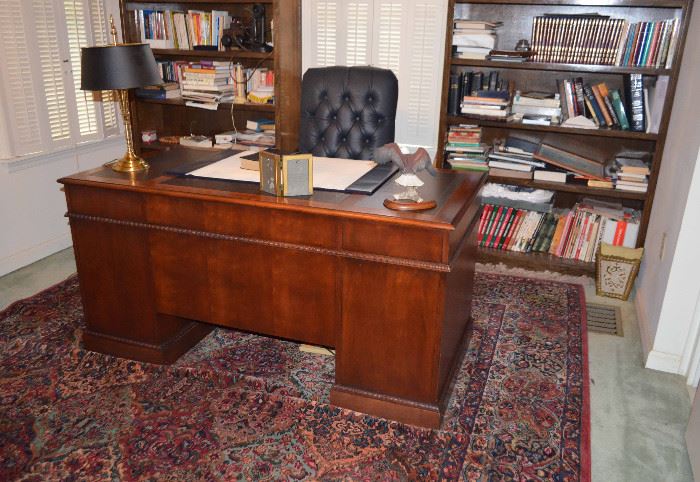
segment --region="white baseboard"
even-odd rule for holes
[[[55,238],[21,251],[12,254],[0,260],[0,276],[4,275],[35,262],[57,252],[72,246],[72,239],[70,233],[66,233]]]
[[[644,359],[647,359],[652,350],[653,344],[653,335],[650,331],[650,326],[645,307],[642,301],[642,297],[637,293],[634,299],[635,308],[637,317]]]
[[[681,356],[653,350],[647,355],[645,368],[676,374],[681,374]]]
[[[679,374],[681,369],[681,356],[653,350],[654,335],[651,331],[651,326],[648,319],[646,310],[642,300],[642,296],[636,295],[634,300],[640,335],[644,359],[646,368],[670,373]]]

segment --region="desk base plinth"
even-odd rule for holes
[[[336,384],[332,389],[330,395],[331,404],[344,408],[417,426],[439,429],[441,422],[441,414],[438,405],[417,403],[412,401],[369,392]]]
[[[213,325],[193,321],[184,325],[181,330],[171,337],[157,344],[144,342],[95,332],[88,329],[83,333],[82,339],[84,347],[88,350],[149,363],[162,364],[172,364],[181,356],[213,330]]]

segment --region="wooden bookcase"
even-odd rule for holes
[[[191,133],[211,136],[215,134],[233,129],[232,115],[238,130],[244,130],[247,119],[274,119],[276,126],[276,147],[286,151],[296,150],[299,132],[301,84],[301,0],[261,0],[257,1],[231,0],[208,1],[204,0],[175,1],[171,0],[157,0],[139,1],[119,0],[125,42],[140,42],[131,17],[133,10],[169,10],[173,11],[204,10],[226,10],[233,16],[248,18],[253,4],[263,4],[266,9],[267,29],[273,32],[273,51],[269,53],[239,50],[217,51],[166,49],[152,49],[157,60],[187,60],[196,61],[206,59],[240,63],[245,67],[264,66],[275,70],[275,104],[240,104],[222,103],[216,111],[185,106],[185,101],[181,99],[163,100],[140,99],[132,96],[132,111],[134,115],[134,135],[137,148],[141,149],[140,133],[144,130],[156,130],[158,136],[187,135]]]
[[[555,204],[559,207],[572,207],[581,197],[591,197],[622,201],[623,205],[640,210],[642,214],[637,246],[644,244],[665,142],[692,6],[691,0],[449,0],[437,162],[438,167],[443,167],[448,126],[461,123],[481,125],[483,142],[490,143],[497,138],[504,138],[510,133],[521,132],[540,140],[553,140],[558,144],[590,144],[611,159],[623,149],[643,150],[652,153],[652,160],[648,191],[643,193],[594,188],[576,184],[565,184],[495,177],[489,177],[493,182],[534,187],[556,191]],[[555,126],[529,125],[478,119],[464,115],[448,116],[449,73],[469,70],[498,71],[501,77],[515,82],[516,89],[523,91],[542,91],[557,92],[556,79],[582,77],[584,82],[601,81],[622,90],[624,74],[635,73],[651,76],[669,76],[669,81],[659,130],[657,134],[607,129],[588,130]],[[662,20],[675,17],[680,18],[679,43],[670,69],[529,62],[509,63],[485,60],[456,59],[452,55],[452,39],[455,8],[456,4],[464,4],[470,20],[503,21],[503,26],[498,29],[498,49],[512,49],[520,38],[530,40],[533,18],[546,13],[598,13],[626,19],[630,22]],[[594,263],[585,263],[538,253],[519,253],[479,248],[479,258],[486,262],[502,262],[509,265],[580,274],[592,274],[595,269]]]

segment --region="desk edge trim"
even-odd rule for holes
[[[103,223],[139,229],[144,229],[201,237],[211,239],[246,243],[284,249],[288,249],[323,255],[394,265],[410,268],[447,273],[452,270],[449,264],[431,262],[427,261],[417,261],[405,258],[343,250],[338,250],[306,245],[248,237],[215,233],[207,231],[195,230],[166,225],[123,220],[84,214],[69,212],[65,216],[72,220]]]

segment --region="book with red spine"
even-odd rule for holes
[[[518,211],[511,230],[504,244],[504,249],[510,251],[515,241],[516,237],[521,225],[527,211],[518,209]]]
[[[494,242],[500,231],[501,227],[504,222],[508,208],[504,206],[499,211],[499,215],[492,230],[491,236],[489,238],[485,246],[492,249]]]
[[[501,215],[503,210],[503,206],[499,206],[496,210],[494,205],[494,214],[489,225],[485,234],[485,238],[482,242],[481,246],[488,247],[492,237],[495,230],[496,225]]]
[[[497,249],[504,249],[505,244],[507,239],[509,239],[509,236],[514,226],[515,220],[518,214],[519,209],[513,209],[505,227],[503,234],[500,239],[497,245]]]
[[[496,235],[493,240],[490,247],[497,248],[499,243],[503,236],[505,229],[513,211],[513,207],[508,207],[498,228]]]
[[[493,209],[493,205],[487,204],[483,208],[481,217],[478,229],[478,237],[477,244],[480,245],[484,234],[484,230],[488,217]]]
[[[624,241],[626,228],[627,226],[627,221],[622,219],[617,221],[617,225],[614,236],[612,245],[616,246],[622,246]]]

